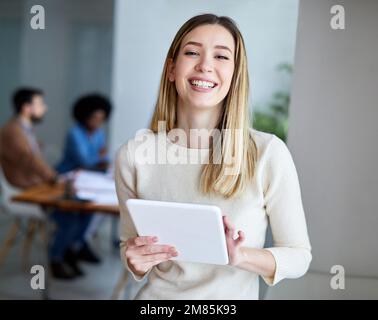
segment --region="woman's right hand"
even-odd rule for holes
[[[139,276],[143,276],[149,269],[156,265],[160,263],[168,260],[178,255],[178,253],[174,247],[169,245],[162,245],[154,244],[158,241],[157,237],[149,236],[136,236],[138,237],[128,238],[125,253],[128,265],[133,273]]]

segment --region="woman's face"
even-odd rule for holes
[[[169,80],[175,83],[178,94],[179,103],[197,108],[211,108],[221,105],[229,90],[234,70],[234,55],[235,45],[233,37],[229,31],[220,25],[203,25],[194,29],[185,36],[183,40],[175,63],[171,62],[169,72]]]
[[[91,114],[86,121],[86,126],[88,130],[92,132],[95,131],[100,128],[104,124],[106,116],[105,112],[102,110],[97,110],[91,113]]]

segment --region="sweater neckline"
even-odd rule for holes
[[[172,147],[177,148],[175,149],[179,151],[179,158],[185,163],[191,164],[192,165],[197,164],[201,166],[204,164],[209,162],[210,150],[211,149],[205,148],[189,148],[183,145],[174,142],[167,137],[166,139],[168,148]]]
[[[210,150],[210,148],[188,148],[188,147],[181,144],[176,143],[169,139],[168,135],[166,139],[170,145],[173,145],[181,149],[185,150],[190,153],[196,153],[200,152],[202,153],[209,152]]]

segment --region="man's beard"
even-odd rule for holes
[[[41,117],[31,116],[30,121],[31,119],[31,121],[34,125],[38,124],[42,122],[44,118],[43,116]]]

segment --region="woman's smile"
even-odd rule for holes
[[[218,86],[218,85],[219,84],[214,81],[207,79],[199,77],[192,77],[188,79],[188,82],[192,90],[199,92],[202,92],[207,93],[213,91],[214,88]]]

